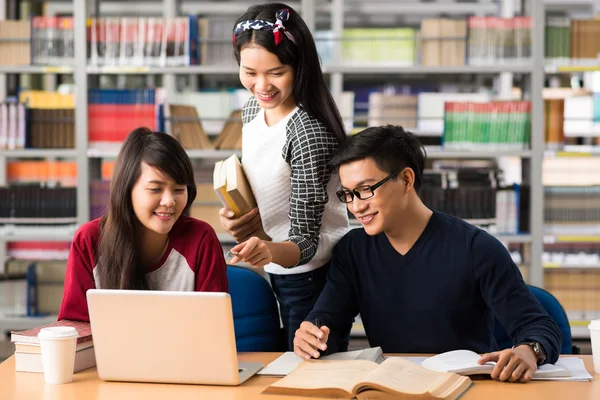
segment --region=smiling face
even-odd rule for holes
[[[402,178],[403,170],[399,176],[395,176],[384,183],[375,190],[373,197],[361,201],[355,195],[353,201],[347,204],[349,210],[354,215],[364,228],[366,233],[370,235],[376,235],[383,232],[389,233],[397,229],[408,207],[407,186]],[[367,158],[341,165],[339,169],[339,175],[342,187],[351,190],[366,185],[374,185],[389,175],[389,173],[378,168],[373,159]]]
[[[181,185],[177,184],[171,179],[163,174],[161,171],[142,162],[141,167],[141,173],[139,178],[133,187],[131,195],[134,213],[142,226],[150,232],[163,236],[167,236],[174,224],[181,215],[187,204],[188,194],[186,185]]]
[[[296,106],[293,96],[295,73],[294,69],[289,65],[282,64],[276,55],[257,45],[249,44],[240,51],[240,80],[243,86],[251,92],[256,98],[260,106],[273,115],[283,117],[293,110]]]

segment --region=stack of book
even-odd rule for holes
[[[74,368],[74,372],[78,372],[96,365],[91,328],[89,323],[74,321],[62,320],[51,324],[24,331],[11,332],[11,340],[15,345],[15,365],[16,371],[23,372],[30,372],[43,373],[43,366],[40,342],[37,336],[41,329],[46,327],[63,326],[73,327],[77,330],[78,334]]]

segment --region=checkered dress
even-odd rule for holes
[[[297,265],[307,264],[315,255],[319,246],[319,241],[326,205],[328,210],[325,218],[329,221],[327,247],[332,247],[347,230],[347,217],[345,207],[335,199],[334,204],[327,204],[332,193],[331,184],[328,191],[328,186],[331,176],[331,172],[326,165],[339,145],[333,134],[327,131],[326,127],[316,119],[311,117],[304,109],[300,108],[288,120],[285,128],[286,138],[280,155],[290,167],[291,192],[289,196],[289,225],[288,240],[297,244],[301,251],[300,261]],[[261,109],[256,99],[252,97],[246,103],[243,109],[242,117],[244,125],[250,123],[259,113]],[[265,215],[269,210],[260,209],[261,215]]]

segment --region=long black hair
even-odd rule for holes
[[[289,6],[282,3],[267,3],[252,6],[236,20],[233,30],[241,22],[252,20],[276,21],[276,12],[282,9],[289,9],[289,19],[283,23],[285,27],[293,36],[295,43],[284,36],[279,44],[275,44],[273,30],[260,30],[248,29],[235,36],[234,49],[236,60],[240,65],[240,53],[242,49],[251,44],[259,45],[271,53],[276,55],[282,64],[293,66],[295,73],[293,94],[295,102],[311,116],[323,123],[330,133],[334,134],[339,144],[345,143],[346,135],[342,119],[325,81],[320,64],[319,57],[313,37],[305,23],[298,13]]]
[[[96,256],[100,287],[104,289],[149,289],[144,270],[140,264],[140,249],[136,249],[135,230],[137,221],[132,202],[132,190],[141,175],[141,166],[142,162],[159,170],[178,184],[187,186],[188,197],[184,212],[190,207],[196,196],[196,188],[192,165],[188,155],[176,139],[165,133],[155,132],[147,128],[138,128],[131,132],[125,140],[117,157],[111,182],[108,212],[100,221],[100,244]]]

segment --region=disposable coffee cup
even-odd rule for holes
[[[597,320],[592,320],[588,326],[590,333],[594,369],[597,374],[600,374],[600,319],[595,319]]]
[[[46,383],[53,384],[62,384],[72,382],[73,376],[76,347],[78,334],[75,328],[71,327],[50,327],[41,329],[38,335],[41,347],[42,359],[45,379]]]

